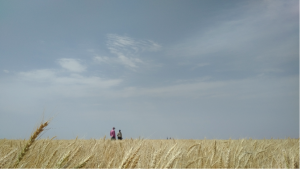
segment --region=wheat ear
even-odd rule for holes
[[[215,157],[217,149],[217,143],[215,139],[214,144],[214,151],[212,159]]]
[[[198,144],[195,144],[189,147],[187,152],[187,156],[189,156],[192,151],[193,150],[195,146],[200,145],[202,144],[200,143],[196,143]]]
[[[67,160],[70,155],[70,151],[68,151],[68,152],[64,154],[57,164],[57,166],[56,164],[57,168],[61,168],[63,163],[66,161],[67,161]]]
[[[185,168],[187,168],[192,164],[199,160],[201,158],[198,158],[192,161],[189,161]]]
[[[173,156],[163,168],[170,168],[175,159],[181,154],[180,150],[178,153]]]
[[[0,163],[1,162],[4,160],[14,152],[18,149],[17,148],[11,151],[6,155],[0,159]]]
[[[167,152],[167,153],[164,159],[165,160],[166,160],[174,148],[176,147],[177,143]]]
[[[160,164],[163,159],[163,157],[161,156],[159,161],[158,162],[155,166],[156,169]],[[159,155],[163,153],[162,152],[164,152],[166,150],[167,146],[165,146],[162,150],[162,151],[161,150]]]
[[[142,155],[136,155],[138,156],[134,156],[136,157],[134,158],[132,163],[131,164],[130,168],[135,168],[137,165],[140,159],[140,156]]]
[[[229,168],[230,166],[230,150],[231,152],[230,148],[227,153],[226,157],[225,161],[226,159],[225,164],[225,168]]]
[[[7,157],[8,157],[17,150],[17,148],[9,152],[9,153],[0,159],[0,168],[2,168],[4,166],[7,160],[6,159],[7,159]],[[3,162],[2,161],[3,161]],[[2,162],[2,163],[1,163]]]
[[[222,168],[223,166],[223,153],[221,153],[220,159],[218,164],[218,168]]]
[[[53,154],[52,152],[52,154],[48,159],[43,165],[42,168],[47,168],[50,163],[52,159],[55,155],[57,153],[58,149],[57,148],[54,152]]]
[[[36,139],[38,136],[44,129],[49,123],[49,121],[45,121],[47,122],[41,124],[36,130],[33,134],[34,135],[31,135],[30,139],[25,146],[22,151],[19,155],[17,160],[14,165],[14,168],[17,168],[18,165],[28,151],[30,147],[36,140]]]
[[[85,159],[79,163],[80,164],[75,167],[76,168],[80,168],[84,167],[89,160],[90,160],[93,155],[91,155]]]
[[[153,156],[152,157],[151,163],[150,164],[150,168],[154,168],[156,163],[156,158],[159,152],[159,150],[155,151]]]
[[[289,166],[293,169],[295,168],[295,162],[294,157],[295,159],[294,155],[292,155],[290,161],[291,166]],[[292,153],[291,152],[291,154],[292,154]]]
[[[79,150],[81,149],[82,145],[80,145],[80,146],[76,148],[70,157],[70,160],[75,158],[78,154]]]
[[[124,165],[124,167],[127,168],[131,162],[131,160],[132,162],[134,158],[137,154],[140,149],[142,144],[140,144],[132,154],[130,157],[130,159],[129,157],[127,161]]]
[[[112,160],[108,161],[110,162],[108,163],[106,168],[110,168],[111,165],[114,159],[113,157]]]
[[[128,152],[124,158],[123,159],[120,166],[119,167],[119,168],[123,168],[123,167],[127,161],[127,160],[130,156],[131,153],[133,149],[133,146]]]

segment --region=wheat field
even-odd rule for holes
[[[41,124],[32,135],[29,140],[14,140],[0,139],[0,168],[299,168],[299,139],[276,139],[254,140],[250,139],[230,140],[166,140],[130,139],[112,141],[106,138],[85,140],[81,139],[67,140],[45,139],[37,139],[39,135],[48,124],[47,122]]]

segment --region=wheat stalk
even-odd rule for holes
[[[139,155],[135,156],[135,158],[134,158],[132,163],[131,164],[130,168],[135,168],[137,165],[140,159],[140,155],[141,157],[140,153]]]
[[[133,149],[133,146],[127,153],[125,157],[123,159],[120,166],[119,167],[119,168],[123,168],[123,167],[126,163],[128,159],[129,158],[131,153]]]
[[[224,167],[223,166],[223,153],[221,153],[219,162],[218,165],[219,163],[218,168]]]
[[[192,164],[199,160],[200,158],[196,159],[192,161],[189,161],[185,167],[183,168],[187,168]]]
[[[172,151],[177,145],[177,142],[167,153],[164,159],[165,160],[166,160]]]
[[[154,168],[155,167],[157,155],[159,154],[159,150],[157,150],[156,152],[155,150],[153,157],[152,155],[152,159],[150,163],[150,168]]]
[[[231,152],[230,148],[227,153],[226,157],[225,161],[226,159],[225,164],[225,168],[229,168],[230,166],[230,150]]]
[[[49,160],[45,162],[43,166],[42,164],[42,168],[44,168],[48,167],[49,164],[51,160],[55,155],[57,153],[58,149],[56,149],[48,159]]]
[[[111,168],[110,167],[112,163],[115,158],[112,158],[112,161],[111,159],[107,165],[107,168]]]
[[[160,159],[157,164],[155,168],[156,169],[158,168],[162,160],[165,159],[166,160],[166,157],[169,156],[169,155],[173,149],[174,149],[177,144],[177,142],[167,153],[165,157],[165,158],[160,158]],[[164,149],[165,151],[166,146]]]
[[[11,151],[6,155],[0,159],[0,162],[4,161],[9,156],[17,150],[17,148]],[[1,163],[0,164],[1,164]]]
[[[75,167],[73,168],[80,168],[84,167],[89,160],[90,160],[93,155],[91,155],[89,156],[82,161]]]
[[[17,160],[14,165],[15,169],[28,151],[30,147],[36,140],[36,139],[38,136],[44,129],[49,123],[49,121],[45,121],[47,122],[41,124],[31,136],[29,141],[28,141],[26,145],[23,149],[19,155]]]
[[[67,160],[70,155],[70,152],[72,151],[68,151],[68,152],[64,154],[58,162],[56,166],[58,167],[56,168],[61,168],[63,163],[66,161],[67,161]]]
[[[0,168],[2,168],[6,163],[7,161],[7,158],[18,149],[17,148],[11,151],[6,155],[0,159]],[[3,162],[2,161],[3,161]],[[2,163],[1,163],[2,162]]]
[[[178,151],[177,154],[173,155],[173,156],[163,168],[170,168],[171,166],[174,161],[181,153],[182,152]]]
[[[196,143],[198,144],[195,144],[189,147],[187,151],[187,156],[189,156],[192,151],[196,146],[201,145],[201,143]]]
[[[128,159],[124,165],[124,168],[127,168],[131,162],[132,160],[133,162],[133,159],[137,154],[140,149],[142,144],[140,144],[135,150],[130,157],[129,159],[128,157]]]

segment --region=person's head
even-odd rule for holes
[[[113,131],[115,128],[116,127],[113,127]]]
[[[121,132],[121,130],[118,131]]]

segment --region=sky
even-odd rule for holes
[[[42,138],[57,136],[56,139],[84,139],[109,137],[109,133],[112,127],[122,131],[124,138],[165,139],[169,137],[177,139],[233,139],[250,138],[254,139],[289,138],[299,138],[299,1],[293,0],[286,1],[278,0],[230,0],[226,1],[216,0],[156,0],[148,1],[130,0],[126,1],[108,0],[91,0],[87,1],[75,0],[26,0],[0,0],[0,138],[13,139],[27,139],[42,120],[52,119]]]

